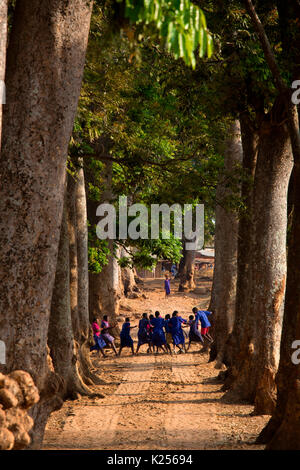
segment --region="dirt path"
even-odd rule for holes
[[[262,448],[253,444],[255,438],[269,417],[251,417],[252,406],[225,404],[220,400],[222,395],[217,377],[219,371],[215,369],[213,363],[208,364],[208,355],[199,353],[199,347],[194,345],[189,353],[170,356],[162,354],[148,356],[143,349],[139,356],[131,356],[128,350],[124,349],[124,356],[116,358],[111,354],[107,360],[94,358],[94,363],[100,376],[106,380],[107,385],[101,386],[101,391],[107,396],[103,399],[82,399],[72,402],[66,402],[63,408],[52,415],[47,425],[43,449],[151,449],[257,449]],[[189,294],[184,296],[176,294],[166,303],[155,282],[151,280],[146,286],[149,305],[148,309],[160,309],[165,314],[166,305],[169,311],[180,305],[180,312],[186,316],[197,299],[196,305],[207,306],[208,297]],[[140,309],[141,299],[134,299],[127,302],[132,310],[129,314],[133,320]],[[147,310],[144,298],[142,311]]]

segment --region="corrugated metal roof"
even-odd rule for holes
[[[201,256],[210,257],[214,257],[215,255],[215,250],[213,249],[208,248],[206,249],[201,250],[196,254],[200,254]]]

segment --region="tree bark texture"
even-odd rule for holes
[[[0,150],[1,148],[1,144],[2,122],[2,106],[4,95],[3,83],[5,82],[5,72],[6,60],[7,38],[7,0],[0,0]]]
[[[88,284],[89,280],[88,265],[88,236],[87,213],[87,208],[84,172],[83,168],[80,168],[76,180],[76,226],[77,248],[78,278],[78,313],[81,333],[84,338],[88,339],[90,330],[89,319],[89,302],[88,298],[89,288]]]
[[[254,184],[253,203],[253,244],[251,270],[251,301],[249,313],[244,324],[245,335],[242,335],[242,341],[240,349],[236,353],[237,370],[234,374],[236,378],[227,397],[236,395],[240,398],[248,400],[255,405],[254,414],[271,414],[274,409],[276,401],[276,392],[275,377],[279,360],[279,349],[282,323],[286,276],[286,237],[287,215],[287,190],[292,167],[292,155],[289,137],[285,124],[274,124],[266,118],[261,127],[258,154]]]
[[[224,183],[224,176],[228,175],[235,170],[236,165],[242,163],[242,149],[240,124],[237,119],[232,124],[226,145],[224,159],[224,169],[226,173],[220,175],[220,182],[217,188],[217,199],[220,203],[216,208],[215,243],[215,270],[213,282],[214,311],[214,326],[212,334],[214,338],[214,342],[211,349],[211,358],[216,359],[216,369],[222,366],[225,349],[226,341],[232,330],[235,313],[236,287],[237,275],[237,251],[238,229],[238,218],[237,213],[222,206],[231,195],[232,190]]]
[[[237,273],[235,314],[233,330],[228,339],[223,360],[228,368],[227,386],[234,379],[235,365],[238,351],[242,348],[243,336],[247,330],[247,316],[250,311],[251,293],[251,272],[253,233],[252,215],[253,205],[253,187],[257,157],[259,136],[257,131],[251,122],[248,115],[243,113],[240,117],[242,146],[243,148],[243,160],[242,164],[245,177],[242,183],[241,192],[241,197],[245,206],[245,210],[239,215],[238,238]]]
[[[186,241],[184,238],[183,243],[183,250],[182,254],[183,256],[180,262],[179,271],[179,275],[180,281],[178,290],[179,292],[190,291],[194,289],[195,287],[194,274],[195,276],[195,258],[196,254],[195,250],[186,250],[185,243],[186,245]]]
[[[3,118],[0,172],[1,185],[0,210],[0,256],[1,260],[0,285],[0,308],[1,312],[0,335],[7,348],[7,363],[4,371],[9,372],[17,368],[29,372],[40,390],[41,401],[31,409],[35,417],[34,439],[33,446],[40,446],[46,420],[53,406],[51,399],[55,391],[48,379],[47,340],[52,291],[54,285],[61,219],[62,215],[67,150],[76,111],[81,84],[88,36],[92,3],[86,0],[33,0],[29,2],[17,1],[7,56],[6,81],[7,87],[7,104],[4,109]]]

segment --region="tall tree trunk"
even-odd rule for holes
[[[68,225],[67,202],[66,200],[61,227],[60,239],[57,265],[54,288],[52,298],[48,334],[48,343],[55,372],[64,380],[64,387],[62,391],[62,398],[76,398],[78,394],[89,394],[90,392],[83,382],[78,369],[78,360],[76,352],[72,323],[70,299],[70,273],[69,250],[69,234]]]
[[[0,0],[0,150],[1,148],[1,144],[2,122],[2,106],[4,95],[5,89],[3,88],[5,79],[6,52],[7,44],[7,0]]]
[[[81,168],[77,171],[75,192],[76,226],[77,284],[77,301],[78,333],[77,337],[78,345],[78,361],[80,374],[87,385],[101,384],[106,383],[93,372],[93,366],[90,359],[90,344],[92,340],[92,331],[90,326],[89,311],[89,283],[88,260],[88,232],[87,209],[87,203],[85,185],[85,179],[82,159],[80,159]]]
[[[77,244],[77,233],[76,226],[77,228],[76,199],[76,178],[68,173],[67,176],[67,205],[68,227],[69,249],[69,253],[70,259],[69,263],[70,271],[70,303],[72,323],[72,327],[76,341],[81,340],[81,335],[78,311],[78,267]]]
[[[121,295],[121,276],[119,266],[115,257],[111,254],[108,260],[108,264],[103,267],[101,273],[89,273],[89,304],[90,320],[94,317],[99,318],[106,314],[110,317],[110,322],[114,323],[119,313],[119,306]],[[103,177],[106,188],[101,197],[101,201],[98,203],[88,198],[88,218],[92,225],[97,224],[98,220],[96,216],[96,211],[98,204],[106,202],[110,203],[113,199],[112,188],[112,161],[105,162],[105,168],[103,172]],[[114,250],[114,240],[108,240],[108,246],[112,254]],[[113,335],[118,337],[119,331],[118,326],[115,329],[111,330]]]
[[[218,278],[219,278],[217,273],[216,270],[216,266],[214,262],[213,278],[212,281],[212,285],[211,292],[210,301],[209,305],[208,310],[214,312],[217,300],[216,294],[218,290],[217,286]],[[211,361],[215,360],[215,357],[211,357]]]
[[[195,250],[186,250],[185,243],[186,245],[186,241],[184,238],[183,243],[183,256],[180,262],[179,272],[180,281],[178,291],[181,292],[193,290],[195,287],[195,282],[194,278],[195,272],[195,258],[196,254]]]
[[[116,259],[110,254],[107,266],[103,267],[102,271],[98,274],[90,273],[89,277],[90,289],[90,313],[91,317],[103,317],[103,315],[108,314],[110,323],[115,323],[116,319],[119,314],[119,307],[121,296],[121,276],[119,266]],[[109,248],[112,253],[113,251],[113,241],[109,239]],[[119,332],[117,327],[111,331],[113,335],[118,335]]]
[[[84,374],[81,373],[81,357],[79,345],[74,338],[72,322],[70,298],[70,273],[69,250],[69,235],[67,205],[67,199],[66,197],[64,208],[60,237],[57,266],[53,293],[52,298],[48,334],[48,343],[55,372],[61,377],[64,383],[64,387],[61,391],[61,395],[63,399],[70,398],[76,398],[80,395],[92,396],[95,395],[86,385],[87,380]]]
[[[84,180],[83,175],[77,174],[74,177],[68,174],[67,196],[68,212],[69,254],[70,256],[70,301],[72,325],[74,340],[74,357],[76,357],[78,372],[75,374],[80,374],[84,382],[88,385],[100,384],[104,382],[92,372],[93,367],[90,360],[89,339],[89,319],[88,292],[84,292],[84,288],[89,288],[89,284],[85,276],[88,272],[87,245],[84,233],[87,226],[87,222],[85,213],[85,190],[83,190]],[[85,272],[82,273],[82,266]],[[80,312],[80,307],[84,310]],[[81,393],[79,386],[79,393]]]
[[[140,290],[137,286],[135,276],[136,278],[136,272],[135,268],[125,267],[120,269],[121,289],[120,294],[125,296],[126,297],[131,295],[132,293],[137,292]],[[124,248],[120,248],[120,257],[128,257],[128,254]]]
[[[236,379],[227,395],[245,399],[255,404],[254,414],[272,414],[276,401],[275,375],[277,370],[279,358],[279,350],[286,276],[286,236],[287,214],[287,191],[292,165],[292,155],[289,137],[285,123],[276,125],[266,119],[261,128],[259,147],[254,186],[254,197],[253,201],[254,213],[253,221],[254,239],[252,255],[253,260],[252,267],[251,311],[247,318],[247,341],[245,341],[239,354],[240,365]],[[273,107],[274,115],[278,104]]]
[[[213,332],[214,342],[211,349],[210,360],[216,359],[216,369],[222,366],[225,349],[226,341],[232,330],[234,320],[235,312],[237,269],[237,247],[238,225],[238,218],[236,214],[225,209],[219,204],[216,209],[215,244],[215,264],[214,283],[213,287],[214,293],[214,325]],[[238,120],[232,124],[230,131],[230,135],[226,143],[224,159],[224,164],[225,176],[230,174],[234,170],[236,165],[242,163],[242,150],[240,124]],[[224,173],[217,188],[217,198],[221,203],[226,204],[226,199],[230,198],[232,191],[224,181]]]
[[[86,0],[73,0],[66,2],[59,0],[33,0],[29,2],[17,1],[7,57],[6,83],[7,87],[7,104],[3,112],[2,145],[0,168],[0,257],[1,261],[0,286],[0,309],[2,316],[0,327],[0,338],[5,341],[7,349],[7,362],[5,370],[23,369],[31,374],[40,391],[41,401],[31,410],[35,421],[33,447],[41,445],[45,423],[53,406],[52,397],[55,392],[50,381],[47,360],[47,346],[48,326],[52,292],[54,284],[63,202],[66,158],[80,91],[88,36],[92,3]]]
[[[237,373],[239,352],[243,349],[243,343],[247,330],[247,320],[251,305],[251,273],[253,234],[252,214],[253,206],[253,185],[256,165],[258,146],[258,133],[248,115],[243,113],[240,117],[242,145],[243,149],[243,161],[242,165],[245,176],[241,189],[241,197],[246,208],[239,218],[238,237],[237,272],[236,295],[235,314],[233,330],[228,339],[225,349],[224,362],[228,368],[225,389],[236,377]]]
[[[292,361],[292,355],[294,351],[292,347],[293,342],[300,339],[300,246],[299,242],[300,236],[300,195],[299,191],[300,179],[300,161],[296,158],[293,171],[293,191],[292,195],[293,203],[293,212],[291,230],[288,249],[287,280],[283,325],[280,352],[280,361],[276,381],[278,392],[276,407],[272,417],[259,436],[257,442],[260,443],[267,443],[267,449],[274,450],[300,450],[300,427],[299,422],[300,416],[299,412],[300,406],[300,366]]]
[[[88,236],[87,211],[84,171],[81,167],[78,172],[76,184],[76,219],[77,251],[78,273],[78,313],[80,325],[80,330],[83,338],[88,339],[90,327],[89,324],[89,305],[88,294],[89,290],[88,281],[89,277],[88,270]]]
[[[67,205],[65,200],[61,227],[57,263],[54,287],[52,297],[48,333],[48,345],[50,349],[50,353],[55,371],[64,379],[64,387],[62,391],[63,398],[66,394],[70,364],[72,363],[73,347],[73,333],[71,317],[70,296],[69,245],[69,241],[67,213]]]
[[[278,390],[278,396],[276,409],[270,421],[259,437],[259,442],[268,442],[267,449],[299,449],[300,436],[299,415],[299,365],[292,362],[291,353],[291,345],[295,339],[299,339],[300,327],[300,249],[299,245],[300,229],[300,200],[298,187],[300,183],[300,146],[299,119],[297,107],[291,100],[291,91],[283,82],[281,75],[264,30],[255,12],[252,2],[247,1],[247,8],[250,13],[264,51],[265,57],[273,76],[275,83],[285,100],[286,108],[288,117],[287,122],[294,157],[293,186],[293,197],[294,209],[288,248],[287,283],[279,367],[276,379]],[[283,48],[287,56],[291,58],[290,62],[294,80],[299,79],[300,74],[299,59],[299,49],[300,35],[295,34],[294,23],[293,19],[298,17],[300,9],[299,2],[285,2],[281,1],[277,3],[281,27]]]

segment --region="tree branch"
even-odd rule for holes
[[[171,159],[170,159],[164,162],[156,162],[152,160],[143,159],[139,158],[139,164],[142,165],[157,166],[161,168],[164,168],[169,165],[172,164],[180,162],[185,162],[192,161],[194,157],[194,155],[191,156]],[[118,159],[109,155],[108,156],[104,155],[99,156],[98,154],[97,159],[101,161],[110,161],[115,162],[121,164],[128,165],[128,160],[125,158]],[[165,170],[168,171],[167,167]]]
[[[278,90],[282,95],[285,102],[288,119],[287,123],[291,142],[295,165],[300,165],[300,144],[299,123],[297,107],[291,100],[291,91],[282,78],[278,65],[263,26],[256,12],[251,0],[244,0],[244,3],[249,14],[260,41],[265,57],[267,63],[274,78],[275,84]]]
[[[244,0],[245,6],[252,20],[253,26],[259,38],[265,57],[266,61],[273,76],[276,86],[280,93],[286,93],[288,89],[287,85],[283,80],[277,63],[269,41],[262,24],[256,12],[251,0]]]

